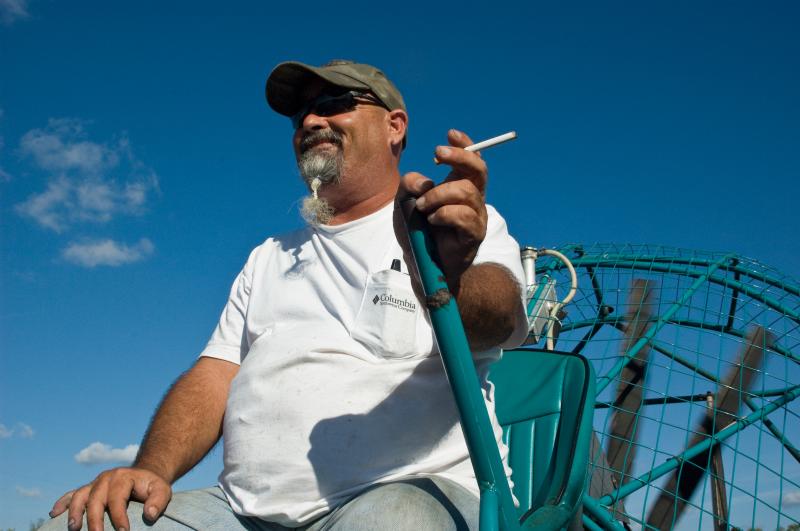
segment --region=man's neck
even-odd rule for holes
[[[361,201],[355,203],[342,210],[336,209],[333,218],[329,221],[328,225],[339,225],[365,217],[376,212],[394,200],[397,190],[389,191],[388,190],[383,193],[373,195]]]
[[[328,190],[321,191],[324,196],[334,209],[334,215],[328,225],[338,225],[364,217],[376,212],[394,200],[399,184],[400,175],[396,170],[381,178],[373,176],[360,178],[344,177],[342,184]]]

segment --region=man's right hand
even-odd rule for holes
[[[145,469],[124,467],[108,470],[97,476],[94,481],[75,490],[66,493],[55,503],[50,513],[50,517],[56,517],[68,509],[68,530],[73,531],[81,530],[84,512],[86,513],[89,531],[102,531],[104,524],[104,512],[108,512],[112,523],[117,530],[130,530],[130,525],[127,515],[128,500],[143,502],[144,508],[144,516],[149,523],[155,522],[167,507],[172,495],[171,487],[165,480],[155,473]]]
[[[56,517],[68,509],[68,526],[70,531],[76,531],[82,527],[82,518],[86,513],[89,531],[102,531],[104,513],[108,512],[112,523],[117,530],[130,530],[127,509],[128,502],[132,500],[144,503],[144,519],[152,523],[162,515],[172,497],[171,484],[197,464],[220,439],[229,387],[239,368],[237,364],[216,358],[202,357],[189,370],[176,380],[159,406],[144,439],[133,467],[115,468],[102,473],[90,483],[61,497],[55,504],[49,516]]]

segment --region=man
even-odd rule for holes
[[[427,314],[416,291],[394,200],[409,193],[417,196],[417,207],[429,220],[449,286],[457,299],[491,412],[492,390],[485,378],[488,364],[499,355],[499,346],[517,346],[527,332],[520,291],[522,276],[517,246],[494,209],[485,205],[487,170],[479,155],[460,149],[472,143],[466,135],[451,129],[447,145],[436,148],[436,158],[453,169],[439,186],[417,172],[400,176],[398,165],[406,140],[408,117],[400,92],[376,67],[337,60],[319,68],[292,62],[279,64],[267,80],[266,97],[272,109],[293,119],[293,145],[300,172],[311,191],[302,208],[310,226],[268,240],[254,250],[236,281],[215,332],[195,365],[177,380],[159,407],[133,466],[103,472],[92,483],[66,494],[54,504],[52,528],[80,529],[85,514],[89,530],[102,529],[104,523],[126,531],[154,521],[156,529],[477,529],[477,486]],[[199,462],[223,434],[225,466],[217,488],[172,494],[170,485]]]

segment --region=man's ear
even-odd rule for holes
[[[392,146],[401,146],[407,130],[408,124],[408,116],[406,112],[399,109],[388,112],[389,139]]]

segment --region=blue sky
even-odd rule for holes
[[[297,201],[304,191],[294,167],[288,120],[271,112],[263,100],[264,79],[275,64],[292,59],[319,64],[335,57],[379,64],[403,91],[411,116],[409,142],[401,167],[441,179],[447,170],[433,166],[430,156],[452,126],[480,139],[516,129],[519,139],[484,154],[490,169],[489,201],[500,209],[520,243],[542,246],[599,241],[652,243],[741,253],[800,278],[800,242],[795,207],[800,189],[800,39],[797,35],[800,7],[791,2],[556,3],[552,2],[366,3],[288,2],[279,7],[263,2],[67,2],[55,0],[0,0],[0,469],[0,528],[23,528],[46,513],[55,498],[133,451],[157,402],[171,381],[191,364],[212,331],[232,281],[251,249],[269,235],[298,226]],[[222,455],[217,451],[177,487],[213,484]]]

